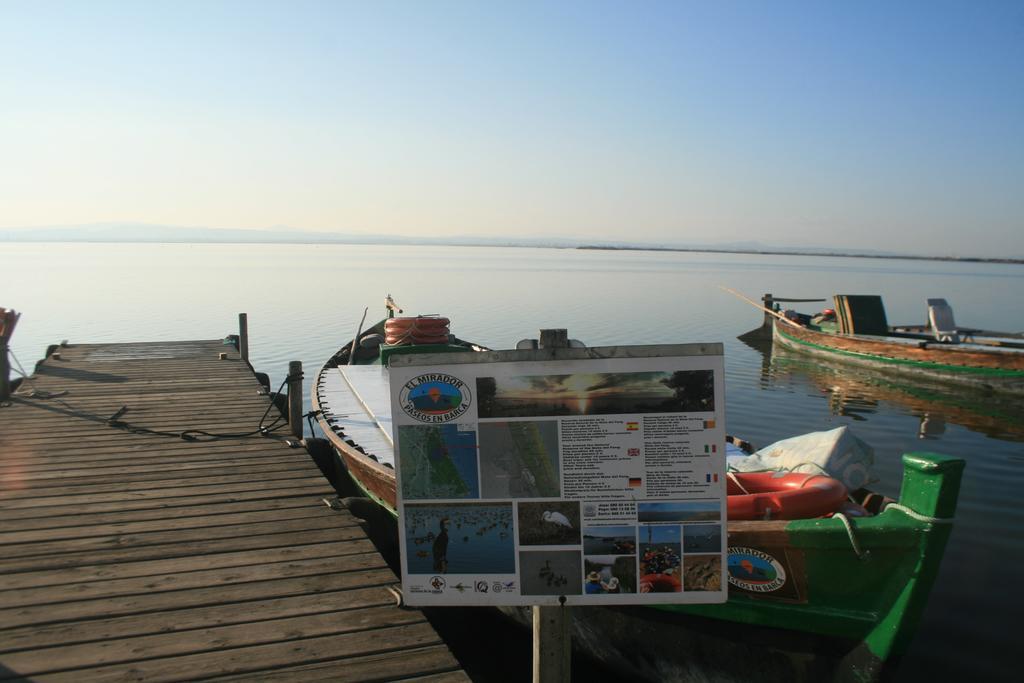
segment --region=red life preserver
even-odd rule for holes
[[[797,473],[775,476],[774,472],[754,473],[729,472],[727,476],[728,510],[728,520],[801,519],[820,517],[838,511],[847,500],[847,488],[838,480],[824,475]]]
[[[416,344],[443,344],[449,342],[449,318],[433,317],[419,316],[421,317],[400,317],[388,318],[385,322],[385,343],[389,345]]]

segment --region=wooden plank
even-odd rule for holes
[[[91,643],[55,647],[10,653],[4,657],[4,665],[24,676],[39,676],[50,672],[87,669],[131,662],[138,666],[147,666],[138,661],[208,652],[217,657],[236,648],[279,643],[283,640],[301,643],[303,639],[332,635],[339,636],[365,630],[425,623],[425,617],[418,611],[393,609],[389,606],[375,606],[348,610],[281,618],[273,620],[133,637],[123,637],[103,643],[103,648]],[[87,678],[94,680],[95,672],[91,670]]]
[[[81,538],[93,536],[106,536],[119,533],[130,534],[164,530],[181,520],[176,516],[168,520],[166,515],[160,518],[148,521],[137,521],[88,526],[66,527],[33,530],[25,532],[8,532],[0,535],[0,545],[7,544],[30,543],[71,538]],[[187,522],[189,527],[196,528],[233,525],[248,522],[257,522],[315,517],[322,514],[320,510],[306,505],[298,507],[281,509],[252,511],[233,514],[212,515],[191,518]]]
[[[300,480],[301,484],[294,486],[283,486],[279,483],[274,487],[267,487],[250,491],[217,491],[203,495],[171,497],[141,496],[130,498],[121,495],[119,500],[110,501],[70,503],[66,500],[50,499],[50,506],[36,505],[14,509],[5,509],[3,515],[5,521],[63,514],[72,509],[76,515],[83,516],[97,513],[120,512],[139,510],[182,508],[210,504],[219,504],[302,496],[323,496],[331,494],[332,490],[322,477],[318,480],[311,478]],[[80,497],[88,501],[89,497]]]
[[[59,541],[4,546],[5,558],[0,565],[0,571],[9,572],[56,568],[204,554],[208,553],[281,546],[283,534],[292,545],[327,542],[347,538],[350,534],[358,539],[363,533],[350,528],[358,526],[354,519],[350,522],[329,517],[314,516],[308,518],[195,529],[190,528],[139,534],[64,539]]]
[[[125,392],[120,385],[131,383],[131,395],[142,395],[163,392],[168,389],[188,389],[194,392],[208,391],[213,392],[221,391],[225,388],[236,389],[255,386],[251,381],[221,377],[207,377],[197,376],[186,382],[157,379],[132,379],[126,378],[101,384],[94,384],[86,381],[76,382],[63,377],[54,382],[34,382],[36,389],[48,390],[59,387],[75,396],[101,397],[106,396],[124,396]]]
[[[107,395],[79,396],[70,394],[47,398],[33,396],[30,392],[31,387],[25,383],[26,393],[17,393],[12,396],[11,403],[21,409],[32,409],[53,411],[70,407],[101,412],[101,408],[109,406],[115,410],[129,401],[136,402],[139,407],[172,407],[201,404],[224,405],[224,391],[216,391],[209,387],[207,391],[197,392],[189,390],[188,385],[169,389],[161,394],[146,393],[142,394],[133,394],[131,385],[126,386],[121,392]],[[231,382],[243,387],[242,393],[232,392],[232,399],[245,407],[255,401],[267,402],[267,397],[258,393],[262,385],[252,378],[241,382]],[[196,368],[190,368],[182,372],[194,372]],[[35,381],[34,386],[39,389],[43,388]],[[59,383],[54,383],[53,389],[59,388]]]
[[[131,505],[137,502],[144,505],[157,504],[165,500],[193,498],[232,498],[238,495],[258,495],[268,492],[272,493],[274,488],[291,489],[308,486],[325,486],[324,477],[317,472],[314,476],[298,476],[287,479],[262,479],[258,481],[247,479],[236,482],[227,482],[194,486],[170,486],[166,488],[144,488],[140,490],[117,490],[111,493],[61,494],[18,499],[0,499],[0,508],[5,515],[23,511],[30,514],[33,509],[73,506],[78,510],[87,505],[101,505],[107,503]],[[35,514],[48,514],[42,510]]]
[[[27,481],[57,479],[74,479],[90,477],[101,477],[107,479],[127,480],[126,477],[135,474],[157,474],[187,470],[222,469],[254,464],[245,458],[222,458],[217,460],[183,461],[178,460],[166,461],[157,460],[139,465],[121,465],[74,468],[63,470],[46,469],[29,472],[22,470],[9,471],[0,474],[0,481],[5,485],[19,485]],[[292,453],[268,454],[258,461],[261,465],[276,465],[280,464],[309,466],[308,457],[305,453]]]
[[[104,437],[119,437],[126,433],[150,438],[159,437],[171,442],[183,432],[195,432],[204,431],[216,435],[229,435],[212,437],[200,434],[195,436],[211,441],[219,439],[263,439],[261,429],[272,430],[276,423],[284,420],[275,416],[269,416],[261,422],[262,412],[250,416],[205,414],[200,416],[137,415],[130,419],[125,415],[120,418],[127,426],[121,427],[112,426],[105,421],[112,415],[98,419],[60,420],[37,420],[31,423],[23,422],[8,427],[8,432],[16,429],[25,433],[14,440],[9,436],[3,437],[3,443],[9,445],[16,443],[26,447],[38,446],[42,447],[69,435],[79,435],[90,438],[91,442],[101,442]],[[247,436],[233,436],[243,433]]]
[[[205,473],[191,478],[153,479],[131,482],[130,491],[126,491],[126,482],[58,482],[36,489],[21,488],[5,490],[0,495],[0,502],[5,506],[9,503],[13,506],[19,505],[22,499],[40,499],[76,495],[85,496],[94,493],[105,493],[148,494],[152,492],[174,491],[214,487],[223,484],[248,484],[254,481],[254,474],[258,474],[258,482],[269,482],[308,478],[312,472],[306,468],[282,467],[275,467],[256,472],[247,468],[244,472],[233,470],[229,474]]]
[[[96,461],[80,461],[61,465],[53,462],[39,463],[31,465],[9,464],[0,467],[0,477],[6,481],[30,478],[44,478],[51,479],[65,477],[116,475],[121,472],[147,472],[159,467],[162,471],[173,471],[173,469],[190,469],[228,461],[223,454],[198,452],[190,456],[174,458],[167,458],[157,455],[143,459],[136,458]],[[309,464],[307,453],[280,449],[256,450],[245,452],[231,451],[231,462],[277,462],[286,457],[303,464]]]
[[[132,428],[148,429],[159,432],[178,432],[194,430],[203,430],[214,433],[239,433],[240,424],[252,431],[259,429],[262,412],[254,412],[251,416],[220,414],[210,412],[188,415],[124,415],[119,419]],[[116,411],[109,415],[71,420],[42,419],[19,422],[18,426],[25,434],[19,435],[16,442],[25,445],[32,445],[50,442],[63,435],[104,436],[116,436],[131,429],[114,427],[106,422]],[[265,427],[281,420],[280,416],[268,415],[263,423]],[[11,437],[3,437],[4,443],[16,443]]]
[[[39,419],[55,415],[83,419],[93,416],[105,417],[120,408],[127,405],[130,413],[166,413],[173,414],[186,413],[198,406],[213,408],[229,409],[237,405],[241,410],[254,411],[259,407],[261,414],[270,404],[269,396],[263,393],[264,387],[252,380],[240,384],[241,392],[232,389],[232,403],[225,403],[225,385],[221,385],[216,392],[212,391],[200,393],[173,390],[157,394],[148,393],[132,396],[130,389],[106,396],[74,396],[70,394],[44,398],[30,395],[14,394],[12,401],[26,417]]]
[[[194,588],[190,590],[153,592],[65,602],[0,610],[0,623],[6,628],[31,627],[135,614],[151,614],[169,610],[190,609],[214,605],[241,604],[242,610],[246,601],[298,595],[316,594],[356,587],[394,584],[397,578],[377,555],[377,565],[360,567],[350,562],[345,564],[353,568],[346,571],[342,562],[305,567],[306,571],[294,570],[287,576],[276,575],[270,578]],[[357,556],[366,565],[373,565],[374,554]]]
[[[285,445],[274,440],[264,442],[260,441],[241,447],[219,441],[204,442],[204,449],[197,449],[186,441],[177,442],[156,452],[148,448],[126,448],[121,446],[98,449],[93,452],[78,450],[68,453],[38,451],[18,457],[5,458],[3,466],[47,467],[62,467],[96,463],[127,463],[159,459],[164,460],[189,461],[219,457],[227,451],[240,455],[280,454]]]
[[[75,513],[42,517],[32,519],[0,520],[0,543],[21,542],[31,542],[31,530],[79,527],[85,527],[152,520],[166,520],[169,514],[166,509],[151,509],[98,513],[83,516]],[[291,508],[321,508],[319,497],[314,494],[267,500],[213,503],[188,506],[173,512],[175,522],[193,524],[192,518],[232,514],[241,512],[279,510]],[[20,541],[10,540],[14,534],[21,534],[24,538]]]
[[[0,495],[7,496],[9,491],[17,491],[33,486],[49,489],[53,485],[64,485],[64,486],[101,484],[110,481],[110,476],[94,476],[60,479],[29,478],[23,479],[13,478],[0,487],[0,491],[7,488]],[[239,465],[244,463],[236,463],[232,465],[215,467],[182,469],[175,472],[175,476],[183,480],[194,478],[202,478],[227,476],[240,471]],[[297,458],[266,464],[247,464],[244,470],[251,477],[261,477],[264,473],[284,471],[290,471],[306,465]],[[118,475],[117,479],[123,488],[129,483],[163,480],[168,475],[165,470],[154,472],[144,472]]]
[[[195,443],[177,439],[165,439],[162,447],[156,449],[152,443],[134,441],[130,443],[118,442],[97,445],[39,449],[41,448],[26,449],[16,445],[14,449],[4,449],[11,465],[43,461],[55,465],[62,465],[65,460],[70,463],[91,461],[95,458],[150,460],[158,458],[169,460],[178,460],[191,454],[200,455],[206,452],[215,453],[229,451],[244,455],[250,453],[280,453],[286,445],[275,438],[245,440],[220,439]]]
[[[259,564],[212,569],[198,569],[209,556],[175,561],[176,573],[171,573],[15,590],[0,591],[0,615],[17,608],[84,600],[199,588],[211,585],[223,586],[282,577],[300,576],[332,571],[373,568],[382,562],[369,540],[360,540],[355,542],[331,545],[312,553],[295,552],[295,556],[309,554],[315,557],[300,559],[284,559]],[[105,565],[99,569],[99,573],[106,569]]]
[[[226,412],[237,408],[241,415],[257,413],[261,416],[271,404],[269,397],[261,394],[262,386],[254,383],[242,388],[243,396],[234,396],[235,400],[230,403],[225,403],[224,386],[216,393],[210,392],[203,394],[146,394],[133,398],[123,392],[104,397],[79,397],[63,396],[46,399],[17,395],[11,400],[18,407],[19,419],[42,421],[60,416],[71,421],[105,419],[123,407],[127,407],[127,415],[133,416],[150,415],[196,415],[195,407]],[[271,415],[278,415],[272,411]]]
[[[202,419],[210,417],[233,417],[240,421],[248,417],[258,419],[266,413],[269,420],[281,415],[266,396],[254,396],[252,400],[242,400],[229,404],[224,402],[223,394],[219,393],[203,399],[191,397],[187,404],[169,404],[163,401],[132,401],[120,394],[117,399],[104,406],[81,405],[62,400],[60,404],[41,405],[20,411],[21,415],[20,424],[30,425],[51,422],[58,423],[66,428],[78,427],[92,423],[102,425],[115,413],[124,409],[120,417],[128,421],[156,417]],[[164,394],[153,398],[165,399]],[[25,436],[32,436],[29,429]]]
[[[213,672],[221,674],[255,673],[301,662],[313,663],[344,657],[398,652],[407,649],[439,644],[439,638],[427,622],[296,640],[173,657],[134,662],[130,666],[116,665],[34,676],[36,681],[58,683],[64,682],[75,683],[85,680],[96,683],[142,680],[154,683],[195,679]]]
[[[226,390],[230,390],[232,398],[243,410],[251,411],[259,407],[261,414],[269,404],[269,397],[263,393],[262,384],[247,382],[237,387],[219,386],[217,391],[193,392],[183,388],[154,393],[132,394],[130,387],[120,392],[97,395],[61,395],[47,398],[35,397],[30,394],[14,394],[10,401],[20,415],[36,418],[60,415],[71,418],[84,419],[90,416],[106,417],[127,404],[129,411],[144,412],[179,412],[198,406],[204,407],[223,408],[229,406],[225,402]],[[58,384],[51,389],[59,389]]]
[[[435,645],[403,651],[399,657],[394,653],[387,653],[339,659],[319,663],[258,672],[258,680],[276,683],[300,683],[322,681],[355,682],[400,681],[415,681],[419,683],[467,683],[471,679],[462,671],[454,668],[459,665],[446,646]],[[213,679],[218,681],[251,680],[255,675],[251,673],[241,676],[226,676]],[[439,672],[422,675],[425,672]]]
[[[135,443],[145,443],[159,446],[175,443],[180,439],[180,433],[192,429],[203,429],[204,425],[183,425],[179,428],[173,427],[166,430],[157,429],[168,433],[155,434],[149,433],[134,433],[128,430],[110,428],[94,434],[83,434],[75,440],[75,446],[90,444],[102,445],[120,442],[126,438]],[[224,436],[204,437],[198,434],[196,441],[211,440],[235,441],[245,445],[246,440],[265,442],[265,438],[258,433],[259,425],[252,423],[216,426],[205,430],[217,435],[228,435]],[[0,446],[15,447],[25,450],[35,447],[41,448],[46,446],[57,447],[63,443],[67,446],[64,438],[56,435],[13,441],[8,438],[0,440]],[[276,433],[273,435],[283,439],[285,435]]]
[[[269,620],[308,614],[334,613],[349,609],[393,605],[396,600],[384,586],[377,585],[314,594],[255,600],[244,602],[192,608],[42,626],[31,626],[5,630],[0,645],[0,652],[9,652],[85,643],[90,643],[155,634],[172,634],[180,631]]]
[[[9,599],[21,600],[29,588],[34,588],[86,582],[100,582],[107,584],[119,579],[156,576],[172,573],[246,566],[251,566],[258,561],[266,564],[369,552],[371,546],[361,542],[365,537],[350,530],[340,533],[331,541],[303,545],[294,538],[279,538],[268,547],[251,550],[207,552],[113,564],[109,566],[85,565],[7,574],[0,588],[0,606],[6,605]],[[13,597],[12,592],[18,592],[20,597]]]

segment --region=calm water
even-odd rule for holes
[[[1020,506],[1024,475],[1024,409],[1014,401],[974,401],[922,389],[910,392],[885,380],[748,347],[735,337],[759,324],[760,313],[717,288],[725,284],[758,298],[764,291],[793,298],[828,297],[836,293],[882,293],[891,323],[923,322],[927,297],[946,297],[961,325],[1013,331],[1024,331],[1024,266],[836,258],[488,248],[265,245],[5,245],[0,304],[24,312],[12,345],[16,355],[29,368],[51,343],[218,338],[237,331],[237,313],[248,312],[252,363],[280,383],[290,360],[302,360],[308,376],[355,331],[365,306],[368,324],[380,319],[384,294],[391,292],[408,313],[440,313],[450,317],[456,335],[496,348],[508,348],[544,327],[562,327],[589,345],[723,341],[726,349],[727,430],[761,445],[804,432],[847,425],[876,448],[876,488],[894,497],[899,493],[901,452],[928,450],[959,456],[968,461],[955,528],[922,625],[898,678],[903,680],[964,678],[1017,679],[1018,616],[1024,604],[1017,582],[1024,564],[1024,514]]]

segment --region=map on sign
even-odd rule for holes
[[[579,604],[709,603],[725,601],[725,441],[722,414],[724,368],[720,344],[404,356],[393,359],[390,375],[397,471],[400,547],[403,588],[409,605],[508,605]]]
[[[459,429],[455,424],[441,425],[403,425],[398,427],[399,436],[404,446],[399,453],[400,458],[399,465],[406,475],[402,482],[402,496],[407,499],[479,498],[479,478],[477,472],[477,455],[476,432]]]

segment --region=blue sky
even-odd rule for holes
[[[1024,2],[423,3],[261,2],[60,3],[0,2],[0,228],[114,221],[238,228],[287,226],[305,230],[416,235],[552,236],[650,242],[703,243],[755,240],[779,245],[843,247],[970,255],[1024,255]]]

